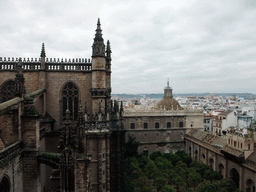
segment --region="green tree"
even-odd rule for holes
[[[154,160],[153,161],[158,157],[163,157],[163,154],[159,151],[155,152],[154,152],[150,155],[150,159]]]
[[[176,166],[176,164],[180,161],[182,161],[181,157],[178,156],[178,155],[171,153],[166,153],[165,152],[164,157],[174,165],[172,166]]]
[[[149,161],[145,168],[144,172],[147,176],[149,179],[155,179],[159,173],[159,171],[157,167],[154,162],[154,160],[153,162],[150,158]]]
[[[174,154],[181,158],[181,160],[189,166],[192,161],[192,158],[190,156],[189,157],[185,151],[178,151]]]
[[[168,185],[164,185],[164,186],[161,190],[160,192],[176,192],[177,190],[172,187],[173,186]]]
[[[134,180],[135,192],[153,192],[154,190],[153,182],[145,176],[142,176],[138,178],[139,179]]]
[[[219,192],[219,188],[217,183],[204,182],[202,183],[197,187],[197,191],[200,192]]]
[[[140,168],[145,169],[145,168],[149,162],[151,160],[148,158],[149,157],[144,154],[140,154],[138,157],[138,161],[140,166]]]
[[[235,184],[233,180],[231,179],[225,179],[227,178],[223,179],[219,182],[219,186],[220,192],[234,192],[239,190],[237,189]]]
[[[138,150],[139,142],[135,140],[137,139],[134,137],[130,137],[132,136],[128,135],[128,140],[125,144],[125,158],[130,157],[137,157],[138,155]]]
[[[206,179],[211,181],[211,184],[213,180],[220,180],[221,179],[218,172],[209,170],[205,170],[204,176]]]
[[[198,162],[199,161],[193,161],[190,165],[191,168],[195,168],[196,170],[196,172],[200,173],[201,176],[204,177],[206,176],[204,175],[206,170],[210,170],[208,166]]]
[[[161,191],[164,186],[168,184],[168,180],[167,179],[164,175],[160,174],[155,178],[154,182],[155,180],[154,185],[155,185],[158,192]]]
[[[202,179],[201,175],[195,171],[194,171],[188,174],[188,180],[189,182],[193,182],[194,187],[194,191],[195,189],[196,183],[199,183]]]
[[[186,185],[185,184],[184,179],[180,176],[179,175],[175,175],[177,176],[173,178],[172,181],[173,185],[177,186],[179,190],[182,186]]]

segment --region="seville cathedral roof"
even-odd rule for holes
[[[164,94],[163,99],[160,100],[157,104],[155,108],[157,109],[166,110],[181,110],[183,109],[179,104],[173,97],[172,92],[172,88],[169,87],[169,79],[167,82],[167,86],[164,90]]]

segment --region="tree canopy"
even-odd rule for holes
[[[213,171],[207,166],[191,159],[184,151],[179,151],[175,154],[169,153],[162,154],[160,151],[152,153],[149,157],[143,153],[139,155],[134,151],[137,145],[138,145],[133,138],[129,138],[127,146],[131,147],[130,150],[126,150],[127,153],[124,165],[124,171],[125,192],[168,192],[191,191],[206,192],[204,191],[213,192],[232,192],[236,191],[235,185],[231,179],[221,179],[218,172]]]

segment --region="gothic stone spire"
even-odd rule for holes
[[[93,46],[92,45],[93,51],[92,56],[95,57],[104,57],[105,55],[105,46],[104,41],[102,37],[102,33],[100,32],[102,32],[101,28],[100,19],[98,19],[97,27],[95,36]]]
[[[110,43],[108,39],[107,43],[107,47],[106,52],[107,60],[111,60],[111,55],[112,51],[111,53]]]
[[[39,56],[43,57],[46,57],[45,48],[44,43],[42,43],[41,55]]]

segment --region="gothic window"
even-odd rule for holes
[[[157,121],[155,124],[155,128],[159,128],[159,123]]]
[[[148,123],[144,123],[144,129],[148,129]]]
[[[183,122],[179,122],[179,127],[183,127]]]
[[[65,116],[65,112],[68,108],[71,113],[71,116],[73,120],[76,120],[78,114],[79,102],[79,94],[78,89],[76,85],[70,82],[69,81],[64,87],[62,91],[63,110],[63,116]]]
[[[15,82],[13,80],[9,80],[11,81],[7,81],[3,86],[2,84],[1,91],[1,103],[9,100],[14,98]]]
[[[167,128],[171,128],[171,122],[167,122]]]
[[[131,123],[130,125],[130,129],[135,129],[135,123]]]

